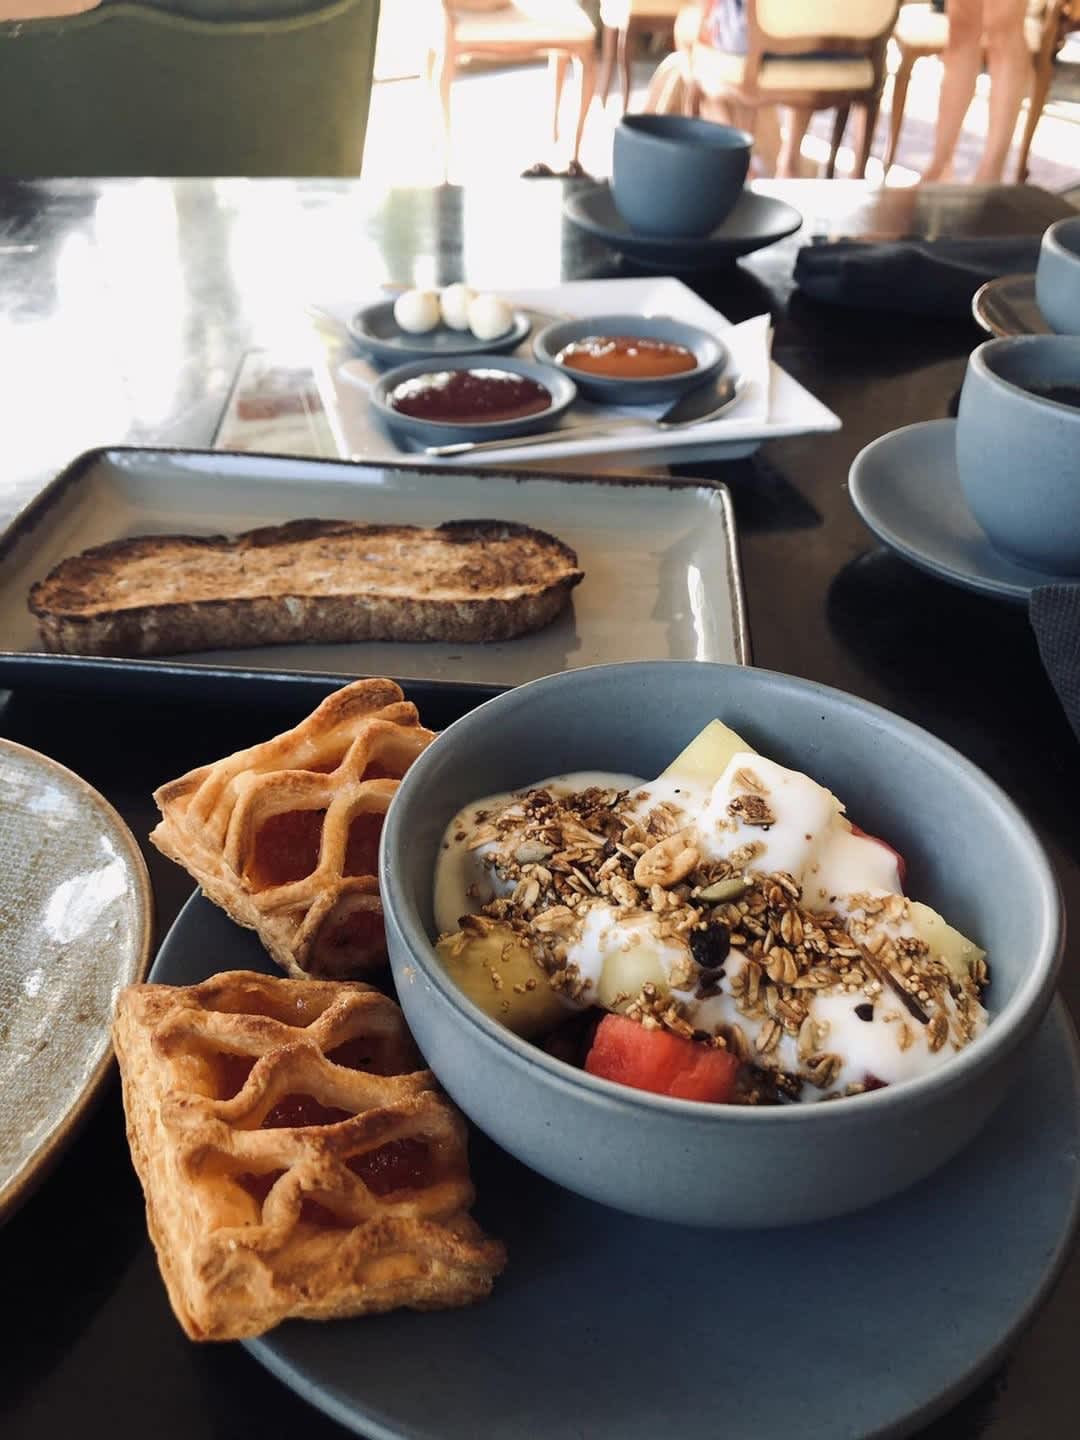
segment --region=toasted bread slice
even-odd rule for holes
[[[518,524],[487,520],[446,522],[435,529],[307,519],[230,536],[147,536],[112,542],[63,560],[29,592],[29,608],[37,618],[44,648],[54,652],[122,656],[139,656],[302,642],[341,643],[373,640],[467,642],[501,641],[541,628],[556,617],[583,576],[575,552],[550,534]]]

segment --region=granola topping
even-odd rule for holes
[[[546,981],[573,1007],[601,1004],[645,1025],[731,1051],[746,1064],[740,1101],[759,1104],[835,1098],[921,1074],[971,1043],[988,1022],[980,997],[989,977],[980,952],[961,970],[923,937],[913,901],[873,883],[842,889],[844,870],[833,852],[809,845],[827,822],[834,825],[840,849],[850,841],[882,851],[886,848],[852,835],[833,796],[814,783],[757,756],[741,754],[714,788],[715,801],[703,815],[702,795],[689,787],[641,786],[626,776],[565,777],[510,796],[489,798],[454,821],[448,833],[459,867],[467,864],[473,879],[461,888],[480,923],[504,925],[527,938]],[[774,862],[798,855],[798,843],[811,857],[793,870]],[[456,919],[444,894],[439,923],[449,931]],[[876,879],[885,861],[878,855],[858,872]]]

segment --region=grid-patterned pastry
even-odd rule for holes
[[[502,1245],[485,1237],[468,1213],[474,1194],[468,1169],[465,1122],[423,1065],[396,1004],[363,983],[300,982],[241,971],[224,973],[191,988],[136,984],[120,993],[114,1029],[132,1157],[146,1196],[148,1224],[173,1310],[192,1339],[234,1339],[258,1335],[284,1319],[344,1317],[402,1307],[430,1309],[466,1304],[487,1295],[506,1258]]]
[[[435,736],[420,725],[416,709],[393,681],[367,678],[334,693],[295,729],[169,782],[154,793],[163,818],[150,837],[156,846],[192,874],[207,895],[241,925],[255,929],[271,956],[288,974],[342,977],[369,974],[385,961],[385,937],[376,871],[379,837],[386,812],[405,770]]]

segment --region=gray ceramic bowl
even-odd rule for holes
[[[1067,335],[1080,335],[1080,216],[1060,221],[1049,227],[1043,237],[1036,274],[1036,297],[1040,311],[1056,333]]]
[[[571,375],[580,393],[588,398],[602,403],[619,404],[666,403],[716,375],[726,361],[727,352],[715,337],[703,329],[669,317],[618,314],[559,321],[543,329],[534,339],[533,347],[536,358],[543,363],[555,365],[559,354],[565,346],[590,335],[633,336],[657,340],[684,346],[692,352],[697,362],[693,369],[673,375],[643,379],[627,379],[597,376],[566,367],[558,367]]]
[[[653,114],[624,116],[614,134],[612,192],[617,210],[632,229],[647,235],[691,237],[708,235],[727,216],[742,193],[749,167],[752,139],[745,131],[695,118]]]
[[[1004,554],[1055,576],[1080,573],[1080,405],[1062,403],[1032,391],[1068,386],[1080,400],[1080,336],[1066,336],[1028,336],[988,341],[977,348],[970,358],[960,398],[956,436],[956,456],[961,486],[970,508],[992,544]]]
[[[410,768],[389,812],[381,841],[380,882],[392,967],[406,1018],[433,1070],[462,1109],[505,1150],[568,1189],[630,1213],[693,1224],[734,1227],[777,1226],[829,1217],[870,1205],[928,1175],[975,1137],[1021,1070],[1029,1042],[1052,997],[1063,940],[1062,904],[1055,877],[1037,837],[1005,795],[966,759],[917,727],[859,699],[809,682],[761,670],[690,662],[644,662],[566,672],[508,691],[452,725]],[[727,721],[764,753],[807,772],[836,791],[866,828],[895,844],[909,860],[909,888],[988,949],[994,977],[986,998],[993,1020],[980,1040],[929,1077],[863,1095],[815,1105],[757,1109],[679,1101],[617,1086],[566,1065],[484,1016],[445,974],[433,949],[432,879],[444,826],[467,801],[562,771],[601,768],[653,776],[715,715]]]
[[[369,392],[370,405],[394,435],[426,444],[437,444],[509,438],[550,428],[577,398],[577,388],[564,370],[517,357],[487,353],[433,358],[395,367],[381,375]],[[548,409],[520,419],[469,423],[448,423],[405,415],[392,407],[389,397],[397,386],[405,381],[425,374],[457,369],[490,369],[510,372],[528,377],[545,386],[552,396]]]

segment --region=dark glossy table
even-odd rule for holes
[[[305,300],[382,280],[510,286],[630,273],[609,251],[562,224],[560,181],[533,181],[491,190],[371,193],[360,184],[228,181],[0,184],[0,409],[3,419],[0,519],[14,511],[77,451],[107,441],[208,445],[243,350],[284,341]],[[734,320],[773,310],[777,359],[843,418],[842,432],[770,444],[749,461],[695,468],[726,480],[735,495],[755,663],[844,687],[916,720],[970,756],[1014,796],[1040,831],[1059,869],[1071,920],[1080,916],[1080,753],[1040,664],[1025,614],[927,578],[878,548],[851,509],[844,487],[851,458],[872,438],[901,425],[948,414],[979,333],[971,323],[852,313],[816,306],[791,291],[793,254],[811,236],[1038,232],[1069,209],[1059,198],[1032,188],[873,191],[856,182],[795,182],[762,186],[798,205],[808,220],[800,236],[691,284]],[[287,1392],[238,1347],[194,1347],[183,1338],[168,1309],[144,1229],[141,1196],[128,1161],[116,1082],[48,1180],[0,1233],[0,1269],[7,1299],[0,1432],[7,1440],[98,1431],[157,1440],[344,1433]],[[115,803],[141,840],[152,825],[152,787],[289,719],[297,700],[282,699],[279,713],[226,702],[209,687],[198,703],[160,704],[18,691],[2,701],[0,731],[72,765]],[[1074,1354],[1080,1321],[1080,1261],[1074,1256],[1052,1297],[1004,1367],[926,1435],[1055,1440],[1079,1433]],[[162,935],[190,889],[185,876],[147,847]],[[1074,1017],[1080,1016],[1077,967],[1067,958],[1062,990]]]

